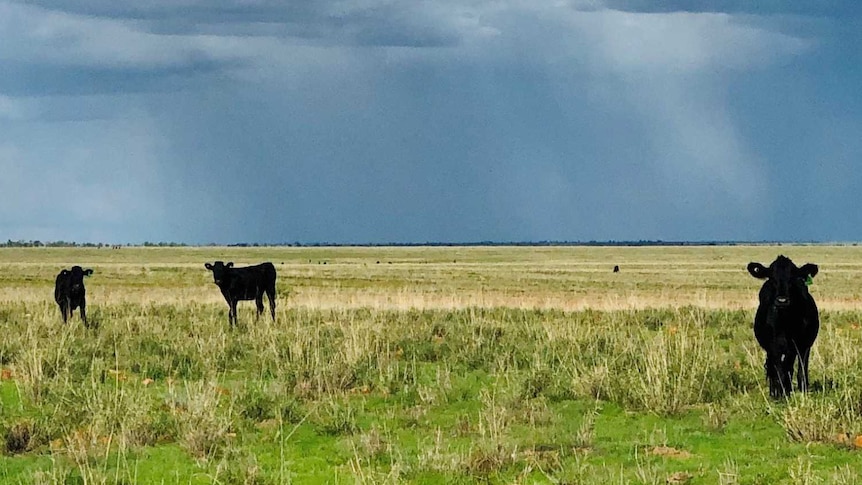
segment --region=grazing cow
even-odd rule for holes
[[[800,391],[806,391],[809,384],[809,353],[819,331],[819,319],[817,306],[807,286],[818,272],[818,265],[808,263],[799,268],[787,257],[780,255],[768,268],[757,262],[748,263],[747,269],[753,277],[766,280],[759,291],[759,303],[754,322],[754,333],[759,344],[766,351],[765,370],[770,389],[770,395],[776,399],[792,392],[793,365],[798,362],[797,385]]]
[[[225,263],[216,260],[213,264],[205,263],[205,267],[213,273],[214,282],[219,288],[229,306],[229,323],[234,326],[237,321],[237,313],[236,306],[238,301],[254,299],[257,307],[258,318],[264,311],[263,296],[265,292],[269,301],[272,319],[275,320],[275,294],[276,272],[274,265],[270,261],[258,265],[239,268],[234,268],[232,262]]]
[[[86,302],[85,295],[86,293],[83,278],[92,274],[94,270],[90,269],[85,270],[76,265],[69,270],[64,269],[56,276],[55,285],[54,298],[60,309],[63,321],[65,324],[75,309],[80,307],[80,316],[85,326],[88,326],[86,316]]]

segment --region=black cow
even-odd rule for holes
[[[615,265],[613,268],[613,273],[619,273],[620,271],[620,269],[618,265]]]
[[[253,266],[238,268],[233,268],[233,262],[224,263],[216,260],[213,264],[205,263],[205,267],[213,273],[214,282],[219,288],[229,306],[229,323],[234,326],[237,321],[237,313],[236,306],[238,301],[254,299],[257,307],[258,318],[264,311],[263,296],[265,292],[269,301],[272,319],[275,320],[275,294],[276,272],[274,265],[268,262]]]
[[[85,326],[87,325],[86,312],[86,300],[85,295],[86,293],[83,278],[94,273],[92,269],[84,269],[76,265],[69,270],[63,269],[57,276],[55,282],[54,298],[60,309],[63,321],[65,324],[75,309],[80,307],[80,316]]]
[[[797,384],[799,391],[806,391],[809,384],[809,356],[811,347],[816,339],[819,329],[819,319],[817,306],[807,286],[818,271],[818,265],[808,263],[799,268],[787,257],[780,255],[768,268],[759,263],[752,262],[746,267],[753,277],[766,280],[759,293],[759,303],[754,322],[754,333],[759,344],[766,351],[765,370],[770,389],[770,395],[776,399],[792,392],[793,365],[798,361]]]

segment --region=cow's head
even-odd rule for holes
[[[807,293],[806,283],[809,278],[813,278],[818,272],[818,266],[810,263],[805,264],[800,269],[788,258],[780,254],[768,268],[757,262],[750,262],[747,267],[750,274],[756,278],[766,280],[761,290],[761,301],[781,308],[789,306],[794,295]]]
[[[89,276],[94,273],[92,269],[83,269],[79,266],[75,265],[69,270],[64,270],[60,273],[68,276],[68,280],[70,284],[70,288],[72,292],[79,292],[83,288],[84,284],[83,279],[85,276]]]
[[[205,268],[213,272],[214,283],[219,286],[225,279],[227,273],[226,269],[233,267],[233,262],[224,263],[221,261],[215,261],[213,264],[205,263]]]

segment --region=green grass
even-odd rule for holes
[[[194,248],[99,250],[0,250],[0,370],[0,483],[723,483],[859,483],[861,473],[846,465],[859,459],[854,441],[862,432],[862,317],[851,282],[862,269],[862,253],[854,247],[803,247],[781,248],[410,248],[272,249]],[[750,332],[757,282],[743,270],[749,259],[769,262],[780,250],[797,260],[822,264],[813,290],[823,309],[821,335],[813,350],[811,373],[817,391],[782,401],[769,400],[762,369],[763,354]],[[255,318],[252,303],[241,304],[237,329],[227,326],[227,309],[202,262],[218,259],[249,263],[270,260],[279,263],[279,304],[276,322]],[[90,317],[97,327],[85,329],[76,317],[64,327],[51,297],[53,274],[74,262],[97,270],[87,283]],[[588,295],[584,309],[573,310],[559,295]],[[713,291],[720,296],[701,307],[690,291]],[[492,293],[497,305],[471,305]],[[462,297],[456,301],[429,298],[440,293]],[[609,272],[610,261],[624,268],[618,276]]]

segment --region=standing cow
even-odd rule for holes
[[[799,391],[806,391],[809,384],[809,353],[819,331],[818,310],[813,297],[808,290],[808,284],[818,272],[818,265],[808,263],[799,268],[787,257],[780,255],[768,268],[757,262],[750,262],[747,267],[750,274],[756,278],[765,280],[759,293],[759,306],[755,315],[754,330],[757,341],[766,352],[765,370],[770,389],[770,395],[776,399],[792,392],[793,365],[798,362],[797,383]]]
[[[85,326],[87,326],[86,311],[86,293],[83,278],[94,273],[92,269],[84,269],[76,265],[69,270],[63,269],[57,276],[55,282],[54,298],[60,309],[63,321],[65,324],[75,309],[80,307],[80,316]]]
[[[272,319],[275,320],[275,293],[276,271],[273,263],[267,262],[258,265],[238,268],[233,268],[233,262],[224,263],[216,260],[213,264],[205,263],[205,267],[213,273],[214,282],[219,288],[229,306],[229,323],[234,326],[237,321],[237,313],[236,306],[238,301],[254,299],[257,307],[258,318],[264,311],[263,296],[265,292],[269,301]]]

